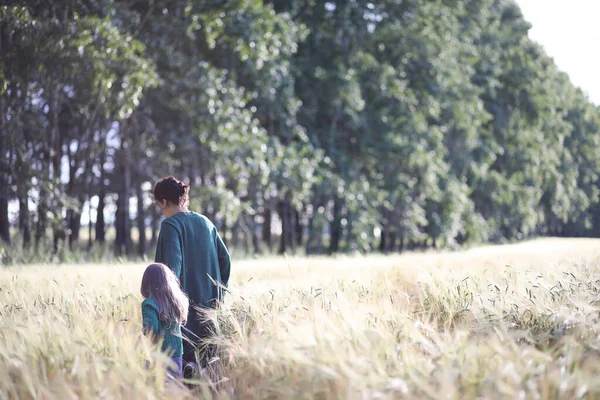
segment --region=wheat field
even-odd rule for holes
[[[193,382],[190,390],[165,381],[165,358],[140,336],[141,319],[139,285],[144,265],[19,266],[0,270],[0,399],[147,399],[217,397],[243,399],[381,399],[412,398],[461,399],[551,399],[600,398],[600,240],[546,239],[513,245],[481,247],[458,253],[436,252],[390,256],[360,256],[328,258],[276,258],[234,262],[231,283],[224,307],[216,316],[222,364],[221,392],[204,380]]]

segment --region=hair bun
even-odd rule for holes
[[[179,181],[177,182],[180,189],[182,196],[185,192],[186,188],[187,185],[182,182],[183,181]]]
[[[179,204],[188,202],[188,196],[189,186],[183,182],[178,180],[172,176],[168,176],[156,184],[153,193],[155,200],[160,201],[166,200],[173,204]]]

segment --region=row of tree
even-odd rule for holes
[[[230,243],[256,252],[304,250],[308,253],[381,250],[390,251],[429,246],[455,246],[470,242],[512,240],[541,235],[600,236],[599,180],[600,112],[528,35],[528,24],[512,0],[249,1],[187,0],[75,0],[70,2],[23,0],[0,7],[0,236],[7,243],[19,236],[25,245],[79,243],[84,208],[90,211],[88,241],[106,242],[108,227],[115,225],[117,253],[134,254],[133,228],[142,233],[136,242],[141,255],[148,250],[147,230],[155,241],[159,217],[150,200],[147,183],[170,173],[192,184],[192,207],[213,219]]]

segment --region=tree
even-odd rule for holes
[[[600,113],[528,36],[529,25],[514,2],[508,0],[406,1],[205,2],[158,0],[148,2],[74,1],[67,6],[30,0],[0,7],[0,236],[4,242],[35,243],[41,257],[52,246],[54,255],[66,255],[65,243],[75,250],[83,243],[82,221],[89,219],[87,248],[113,240],[115,252],[123,256],[145,256],[150,246],[145,233],[149,225],[155,242],[160,215],[148,205],[149,195],[144,189],[157,179],[173,173],[192,185],[192,207],[214,220],[229,246],[258,254],[264,251],[326,253],[380,250],[386,252],[432,247],[456,247],[470,242],[514,240],[537,235],[600,236],[599,139]],[[8,213],[13,205],[19,216]]]

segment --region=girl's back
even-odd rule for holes
[[[173,357],[179,357],[183,355],[183,342],[181,332],[181,323],[162,321],[159,317],[160,311],[156,301],[152,298],[146,298],[142,303],[142,313],[143,329],[145,334],[150,334],[163,341],[161,350],[169,354]]]
[[[188,314],[189,302],[187,297],[182,291],[178,280],[174,273],[165,265],[160,263],[155,263],[148,266],[143,275],[140,291],[144,299],[142,303],[142,319],[143,333],[151,338],[154,342],[162,341],[162,350],[171,356],[178,369],[171,369],[171,373],[178,378],[182,376],[183,357],[184,351],[181,325],[186,323]]]

